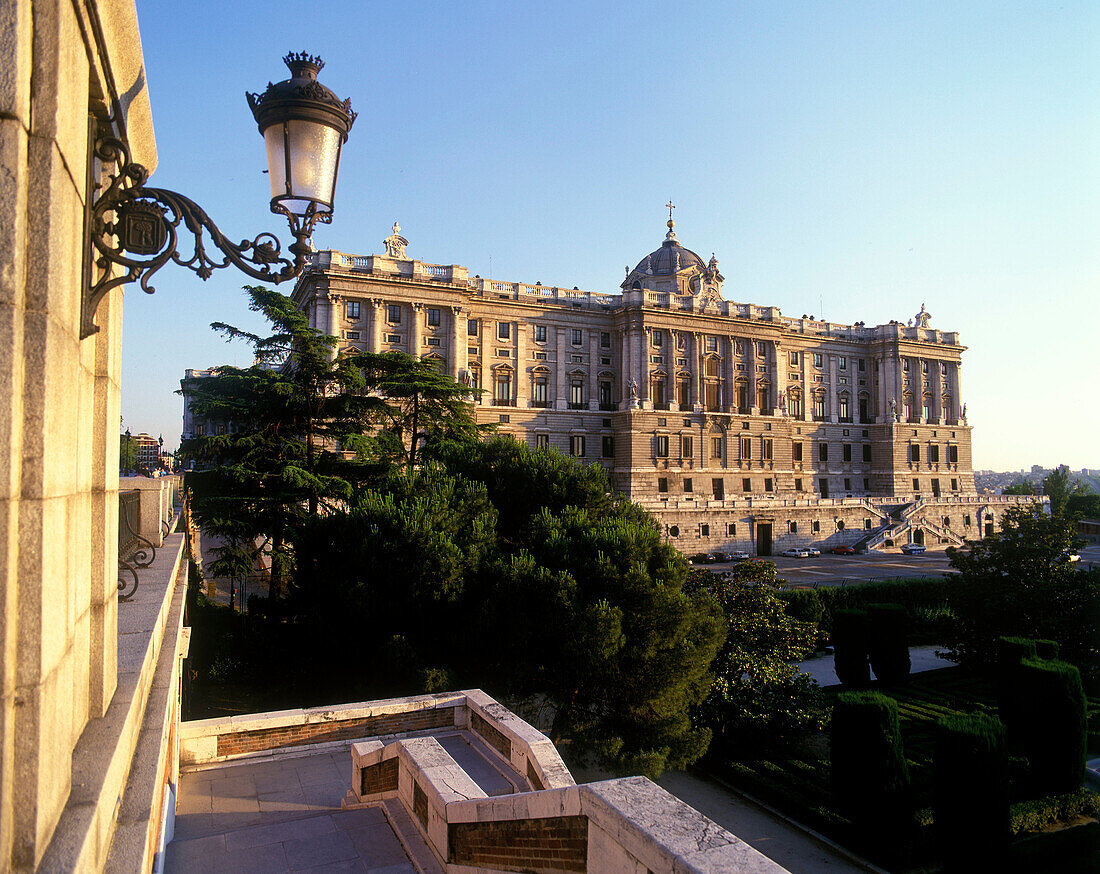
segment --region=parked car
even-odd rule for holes
[[[810,554],[808,549],[801,547],[793,547],[783,551],[782,555],[788,557],[807,558]]]
[[[724,561],[724,556],[720,553],[707,554],[706,559],[708,563],[718,563]]]
[[[805,547],[809,557],[820,557],[821,553],[820,549],[814,546]]]
[[[857,553],[854,547],[850,545],[839,545],[841,546],[836,546],[830,549],[830,553],[837,555],[853,555]]]
[[[733,551],[726,554],[726,560],[732,562],[749,560],[751,556],[747,551]]]
[[[1055,561],[1059,563],[1075,563],[1080,561],[1080,556],[1078,552],[1072,548],[1064,551]]]
[[[901,546],[901,551],[907,555],[920,555],[926,552],[926,548],[924,545],[912,543],[906,543]]]
[[[694,554],[689,559],[689,563],[694,566],[697,565],[701,565],[709,563],[709,556],[706,554]]]

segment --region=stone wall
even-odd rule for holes
[[[0,232],[0,644],[0,869],[30,870],[40,861],[70,792],[72,753],[88,720],[104,716],[116,686],[117,606],[116,578],[118,426],[122,291],[109,294],[98,311],[99,333],[81,341],[81,293],[85,272],[84,206],[101,168],[89,159],[89,113],[117,114],[116,131],[129,141],[134,158],[152,169],[156,160],[133,0],[102,0],[76,4],[62,0],[6,0],[0,12]]]

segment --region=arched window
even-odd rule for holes
[[[548,387],[549,383],[550,371],[546,368],[539,367],[535,369],[532,374],[532,406],[538,408],[547,408],[549,405]]]
[[[932,395],[929,393],[924,394],[922,399],[923,417],[926,421],[932,419]]]
[[[838,397],[838,418],[841,423],[849,423],[852,421],[851,417],[850,402],[848,394],[844,393]]]
[[[801,418],[803,414],[803,406],[802,395],[800,391],[796,389],[790,389],[788,392],[788,411],[791,416],[797,418]]]
[[[813,417],[815,421],[825,421],[826,414],[825,409],[825,392],[816,392],[813,396]]]

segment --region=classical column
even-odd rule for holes
[[[809,358],[813,353],[808,353],[805,349],[800,353],[801,369],[802,405],[802,421],[808,421],[812,420],[813,393],[813,387],[810,381]]]
[[[839,419],[838,410],[838,386],[837,363],[835,355],[828,355],[828,361],[829,385],[827,394],[828,400],[828,405],[827,415],[830,422],[837,423]]]
[[[746,368],[749,374],[748,391],[750,393],[749,402],[751,415],[760,415],[762,411],[758,405],[758,400],[756,382],[757,378],[756,369],[757,358],[756,341],[753,339],[746,339]]]
[[[373,353],[378,353],[382,351],[383,317],[384,309],[384,300],[377,298],[372,298],[369,302],[371,309],[368,350]]]
[[[940,425],[944,424],[944,416],[942,405],[943,365],[939,360],[934,360],[930,366],[930,377],[932,384],[931,392],[932,394],[932,415],[935,422]]]
[[[889,402],[887,387],[887,375],[888,371],[887,358],[881,357],[872,358],[872,377],[877,380],[876,391],[876,406],[874,412],[874,421],[879,424],[887,421]]]
[[[559,410],[567,408],[567,396],[566,355],[565,328],[555,328],[556,344],[555,383],[555,398],[554,407]]]
[[[599,410],[599,383],[598,379],[600,347],[600,331],[589,329],[588,401],[587,405],[589,410]]]
[[[956,423],[963,423],[962,412],[963,405],[961,397],[961,362],[954,362],[951,367],[949,377],[950,391],[952,399],[953,411],[953,417]]]
[[[640,406],[644,409],[652,409],[651,390],[649,380],[649,337],[644,328],[644,324],[640,324],[636,332],[636,339],[637,343],[636,350],[635,366],[637,370]]]
[[[411,312],[409,334],[409,346],[408,351],[410,356],[419,359],[421,356],[422,334],[422,324],[423,304],[418,302],[411,304]]]
[[[515,324],[515,385],[513,389],[513,395],[516,407],[528,407],[530,395],[530,379],[528,355],[528,332],[532,330],[530,326],[518,320]]]
[[[630,389],[632,374],[631,336],[628,328],[624,327],[620,335],[621,357],[619,372],[620,396],[619,409],[629,409],[631,400]]]
[[[783,412],[784,416],[788,415],[786,394],[787,390],[787,362],[783,360],[782,343],[777,339],[771,341],[772,368],[774,373],[773,382],[775,396],[773,400],[773,415],[777,411]]]
[[[697,412],[703,410],[702,382],[702,374],[703,362],[701,344],[701,335],[697,332],[690,334],[691,354],[690,358],[692,379],[692,395],[693,409]]]
[[[466,368],[467,354],[467,346],[462,328],[462,308],[458,306],[450,306],[452,320],[450,365],[450,375],[457,381]]]

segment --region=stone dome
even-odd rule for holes
[[[706,264],[698,254],[684,247],[675,239],[666,239],[659,248],[642,259],[635,268],[637,272],[653,275],[673,275],[688,268],[696,268],[701,272],[706,269]]]

